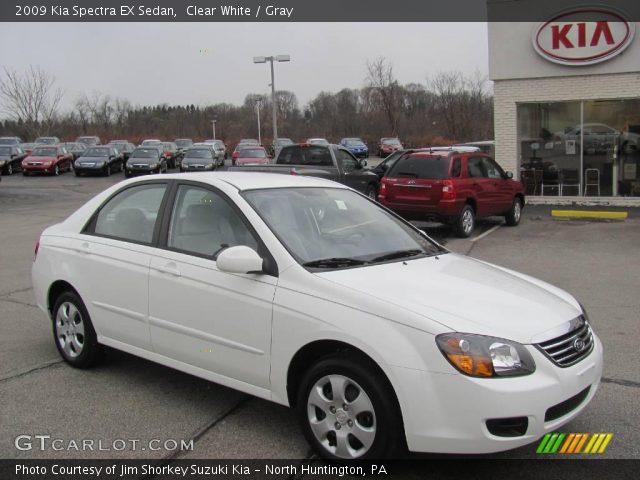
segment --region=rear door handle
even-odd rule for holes
[[[90,253],[89,248],[89,243],[87,242],[82,242],[79,247],[73,248],[73,250],[79,253],[89,254]]]
[[[181,276],[181,275],[180,271],[175,263],[172,262],[162,266],[156,268],[159,272],[167,274],[174,276]]]

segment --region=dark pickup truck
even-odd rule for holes
[[[372,199],[376,199],[379,186],[379,180],[377,174],[365,169],[366,161],[357,159],[344,147],[337,145],[329,145],[296,144],[284,146],[280,151],[274,163],[265,165],[231,166],[229,170],[238,171],[265,172],[319,177],[339,182],[363,193]]]

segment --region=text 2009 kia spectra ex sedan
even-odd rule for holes
[[[531,277],[446,251],[416,228],[354,190],[329,181],[287,175],[232,172],[172,175],[124,181],[101,193],[60,224],[48,228],[40,238],[33,267],[33,281],[38,304],[52,319],[54,339],[61,356],[74,367],[87,367],[98,359],[103,344],[275,402],[296,407],[307,440],[325,457],[347,459],[393,456],[406,447],[413,451],[472,453],[495,452],[527,444],[574,418],[594,396],[602,373],[602,346],[579,303],[568,293]]]

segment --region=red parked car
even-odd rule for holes
[[[402,144],[398,138],[381,138],[379,143],[377,152],[379,157],[384,158],[394,152],[398,150],[403,150],[404,148]]]
[[[33,149],[30,155],[25,158],[22,162],[23,175],[28,175],[31,173],[45,173],[54,175],[58,175],[63,172],[72,170],[73,156],[66,148],[58,145],[47,146],[38,146]]]
[[[264,147],[258,146],[242,146],[239,150],[238,156],[235,159],[235,165],[258,165],[269,164],[270,158]]]
[[[436,151],[410,153],[403,156],[387,171],[382,179],[378,198],[379,202],[407,219],[416,220],[435,219],[452,225],[458,236],[465,238],[471,235],[477,217],[496,216],[505,216],[507,226],[518,225],[525,202],[523,186],[521,182],[513,180],[511,172],[506,172],[489,156],[479,152]]]

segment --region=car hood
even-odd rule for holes
[[[54,156],[30,156],[26,158],[25,159],[25,160],[30,161],[36,161],[40,162],[47,161],[56,161],[58,157]]]
[[[197,164],[208,165],[214,163],[214,159],[202,158],[184,157],[182,163],[185,164]]]
[[[91,156],[93,157],[82,156],[77,159],[78,162],[102,162],[107,161],[109,157],[104,156],[96,157]]]
[[[453,331],[489,335],[514,340],[524,344],[543,341],[544,334],[580,315],[580,306],[570,294],[536,279],[467,257],[449,253],[434,257],[319,273],[320,277],[351,290],[355,290],[397,306],[401,324],[401,311],[405,309],[445,326]],[[425,321],[424,325],[410,325],[428,331],[426,327],[429,323]]]
[[[129,163],[134,164],[146,164],[159,163],[160,161],[159,159],[151,158],[131,157],[129,159]]]

